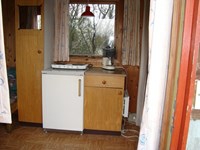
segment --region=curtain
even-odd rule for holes
[[[136,125],[139,126],[140,126],[142,118],[143,109],[145,97],[145,91],[147,78],[148,70],[148,37],[148,32],[149,14],[150,0],[145,0],[144,2],[143,19],[143,23],[142,28],[143,26],[142,33],[141,50],[140,68],[138,90],[137,100],[136,119]]]
[[[149,48],[148,71],[146,91],[145,96],[145,100],[142,119],[138,144],[138,150],[159,150],[159,144],[161,128],[162,119],[165,96],[167,77],[169,56],[170,42],[171,24],[172,20],[173,0],[158,0],[160,1],[150,0],[150,7],[149,30]]]
[[[3,29],[2,12],[2,3],[0,3],[0,122],[3,123],[11,123],[11,117],[10,104],[9,93],[8,84],[7,71],[6,64],[4,40]]]
[[[55,39],[54,56],[54,61],[69,61],[69,24],[68,26],[69,20],[69,0],[56,0],[55,3]]]
[[[139,66],[140,60],[140,0],[124,0],[124,21],[123,25],[124,27],[123,32],[122,51],[122,64],[125,65],[131,65],[135,66],[135,65]]]

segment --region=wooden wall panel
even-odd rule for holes
[[[126,85],[125,90],[126,88],[127,87],[130,99],[129,104],[129,112],[134,113],[136,113],[137,103],[138,86],[139,78],[139,66],[133,66],[127,65],[123,67],[125,68],[127,75],[126,81]]]
[[[8,67],[15,67],[16,64],[15,63],[16,58],[15,49],[15,0],[2,0],[2,6],[3,18],[4,36],[5,49],[6,57],[6,62]]]

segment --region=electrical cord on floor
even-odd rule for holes
[[[126,122],[130,127],[130,123],[132,125],[136,124],[135,123],[127,121],[127,119],[123,117],[123,123],[121,132],[121,136],[122,136],[127,139],[131,141],[137,141],[139,137],[139,131],[138,130],[129,128],[125,129]]]
[[[132,125],[133,127],[136,123],[131,121],[131,122],[126,119],[128,118],[123,117],[123,123],[121,132],[121,136],[131,141],[138,141],[139,135],[139,131],[138,131],[134,129],[129,128],[125,129],[125,127],[128,123],[128,126]],[[128,77],[128,73],[126,69],[126,68],[123,67],[123,69],[125,72],[126,76],[125,87],[125,91],[128,90],[128,85],[127,82],[128,84],[128,79],[127,75]]]

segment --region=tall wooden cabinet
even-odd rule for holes
[[[85,75],[84,102],[84,129],[98,130],[107,131],[121,131],[122,117],[123,102],[124,90],[124,83],[125,75],[122,69],[118,69],[112,72],[103,70],[100,68],[94,68],[89,71],[87,71]]]
[[[18,108],[19,121],[25,122],[40,123],[42,122],[42,110],[41,77],[41,71],[43,68],[44,54],[43,56],[44,44],[44,17],[44,4],[43,0],[15,0],[15,20],[16,42],[16,61],[17,83]],[[26,29],[22,25],[20,28],[19,15],[19,6],[40,6],[41,20],[41,25],[39,29],[30,29]]]

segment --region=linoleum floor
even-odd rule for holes
[[[13,124],[11,132],[9,134],[7,131],[4,124],[0,124],[0,150],[133,150],[137,149],[137,141],[138,143],[137,133],[134,133],[136,137],[134,136],[131,138],[126,138],[122,136],[110,135],[89,134],[85,134],[81,135],[78,133],[72,133],[60,132],[52,131],[45,133],[41,127],[22,125],[16,121]],[[139,130],[139,128],[135,126],[129,125],[128,124],[129,128]],[[132,134],[134,134],[132,133],[127,133],[128,136]]]

